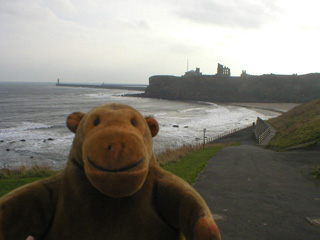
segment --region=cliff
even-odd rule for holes
[[[313,73],[304,75],[276,75],[272,74],[268,75],[254,76],[248,75],[240,77],[230,77],[214,75],[200,75],[176,77],[177,76],[153,76],[149,78],[149,85],[143,95],[145,97],[158,98],[174,100],[189,100],[215,102],[286,102],[299,103],[311,101],[320,97],[320,73]]]

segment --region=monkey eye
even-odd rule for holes
[[[94,126],[95,126],[99,125],[100,121],[100,118],[98,116],[94,121]]]
[[[135,120],[133,119],[132,118],[131,123],[134,127],[137,127],[137,124]]]

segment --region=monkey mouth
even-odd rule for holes
[[[109,172],[113,173],[122,172],[126,171],[138,166],[139,165],[143,162],[144,162],[145,158],[143,157],[142,159],[135,163],[121,168],[115,169],[107,169],[100,166],[93,162],[89,157],[89,155],[87,158],[89,163],[94,167],[99,170],[106,172]]]

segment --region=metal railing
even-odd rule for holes
[[[205,137],[205,135],[204,134],[205,139],[199,138],[198,140],[202,141],[202,144],[201,142],[199,143],[193,144],[197,146],[198,144],[199,146],[202,145],[207,144],[219,139],[236,132],[242,130],[251,126],[252,126],[252,124],[248,124],[250,125],[247,125],[237,128],[229,130],[215,136],[211,137]]]
[[[268,123],[263,120],[262,119],[258,117],[256,122],[255,131],[255,135],[256,139],[259,144],[268,136],[271,131],[271,129]]]

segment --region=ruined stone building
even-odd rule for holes
[[[225,76],[230,77],[231,73],[230,70],[231,69],[225,66],[222,66],[224,65],[218,63],[217,74],[219,76]]]

